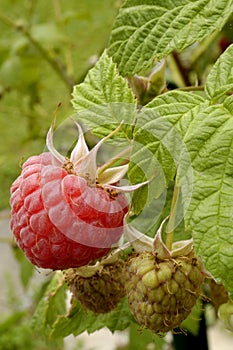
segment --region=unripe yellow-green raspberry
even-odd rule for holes
[[[201,259],[192,253],[187,256],[181,256],[174,258],[170,258],[162,260],[157,258],[155,253],[150,252],[146,252],[130,258],[128,261],[126,269],[126,291],[131,311],[139,324],[151,330],[156,333],[162,333],[167,332],[181,325],[182,321],[189,315],[201,292],[201,287],[204,277]]]
[[[120,300],[125,296],[124,282],[124,269],[125,263],[121,260],[114,264],[104,265],[90,277],[84,277],[79,274],[79,269],[70,269],[66,271],[65,275],[65,279],[68,285],[70,290],[73,294],[75,298],[79,300],[82,305],[86,308],[96,313],[106,313],[110,311],[115,308]]]

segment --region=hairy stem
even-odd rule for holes
[[[62,63],[58,58],[53,58],[48,52],[38,41],[33,38],[30,32],[25,29],[21,31],[23,32],[23,33],[33,45],[37,48],[41,55],[50,65],[53,69],[60,77],[64,82],[70,91],[72,91],[72,90],[74,83],[73,79],[69,76],[67,74],[65,66]]]
[[[175,89],[175,91],[204,91],[204,86],[188,86],[184,87]]]
[[[189,76],[188,74],[188,70],[184,66],[182,62],[178,53],[179,52],[174,51],[172,54],[172,56],[180,73],[180,75],[181,75],[186,86],[189,86],[190,84]]]
[[[122,159],[122,157],[123,157],[129,154],[129,153],[132,149],[132,146],[130,146],[123,150],[110,160],[98,169],[98,175],[102,174],[105,170],[111,167]],[[125,157],[121,163],[121,165],[126,164],[128,163],[128,159],[125,159]]]
[[[6,24],[11,26],[16,30],[22,33],[29,41],[39,52],[43,58],[47,61],[52,68],[64,82],[70,91],[72,91],[74,83],[74,81],[72,77],[67,74],[66,68],[62,62],[57,58],[52,57],[46,49],[34,38],[33,37],[30,32],[26,27],[26,26],[18,22],[13,21],[7,17],[1,14],[0,15],[0,21],[4,22]]]
[[[176,183],[175,183],[172,201],[171,206],[171,208],[169,220],[167,226],[166,245],[170,251],[172,248],[173,238],[174,234],[175,222],[177,206],[179,195],[179,188]]]
[[[53,1],[53,5],[55,16],[56,21],[60,21],[62,16],[61,13],[61,9],[59,0],[53,0],[52,3]]]

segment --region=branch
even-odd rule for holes
[[[40,53],[42,57],[46,60],[53,69],[56,72],[66,85],[70,91],[72,91],[74,83],[74,81],[72,77],[67,74],[66,68],[64,64],[57,58],[53,58],[45,48],[34,38],[33,37],[30,32],[26,27],[25,25],[18,21],[13,21],[7,17],[1,14],[0,15],[0,21],[1,21],[8,25],[12,27],[16,30],[22,33],[30,42]]]

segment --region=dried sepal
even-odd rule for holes
[[[126,164],[121,166],[110,168],[109,168],[99,174],[97,178],[99,183],[100,183],[103,185],[111,183],[116,183],[122,179],[124,177],[128,170],[128,164]]]
[[[190,240],[183,240],[178,242],[174,242],[172,245],[172,248],[171,255],[173,258],[177,257],[181,255],[186,256],[193,252],[194,248],[193,243],[193,239],[188,239]]]
[[[117,190],[119,192],[123,192],[127,193],[132,192],[142,187],[150,182],[150,180],[146,181],[145,182],[133,185],[119,186],[120,187],[113,185],[107,184],[106,183],[104,187],[107,188],[114,190]]]
[[[140,253],[145,252],[152,252],[152,251],[156,254],[157,258],[161,260],[179,257],[180,256],[187,256],[194,251],[193,239],[179,241],[172,244],[172,248],[170,251],[163,241],[162,237],[162,233],[163,229],[168,217],[163,220],[154,238],[152,238],[144,234],[131,225],[127,223],[127,216],[125,216],[124,223],[124,234],[126,238],[134,248],[136,252]]]
[[[153,250],[153,239],[150,237],[146,235],[145,235],[139,231],[131,225],[126,223],[126,216],[124,220],[125,221],[124,226],[124,233],[125,237],[129,242],[132,246],[136,252],[140,253],[143,252],[152,252]]]
[[[46,141],[46,145],[49,151],[58,162],[61,165],[65,164],[67,160],[66,161],[66,157],[65,157],[58,152],[54,146],[53,141],[53,136],[55,124],[55,117],[54,117],[50,128],[47,134]]]
[[[81,127],[78,123],[76,123],[77,129],[78,127],[79,135],[78,140],[76,145],[74,148],[71,153],[70,160],[74,165],[79,159],[80,159],[85,156],[89,153],[89,150],[84,137],[83,131]]]
[[[171,253],[170,251],[164,243],[162,239],[162,233],[163,227],[165,224],[167,220],[167,218],[165,218],[162,222],[155,236],[153,243],[154,250],[156,253],[157,258],[162,260],[164,259],[168,259],[171,257]]]

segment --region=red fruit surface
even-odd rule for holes
[[[89,187],[86,180],[79,176],[69,173],[63,168],[57,164],[50,152],[29,158],[23,165],[21,175],[16,179],[11,188],[11,206],[12,210],[11,221],[11,228],[19,246],[25,253],[28,259],[36,266],[53,269],[64,269],[83,266],[106,255],[110,250],[112,245],[118,241],[123,231],[123,218],[128,209],[126,198],[123,194],[110,195],[107,191],[100,187]]]

